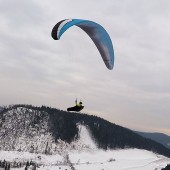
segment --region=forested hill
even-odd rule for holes
[[[10,150],[14,150],[18,149],[22,151],[26,149],[25,145],[27,145],[27,150],[31,148],[33,144],[30,144],[29,141],[36,139],[36,145],[38,140],[42,149],[42,145],[41,141],[48,142],[43,146],[47,148],[51,141],[56,143],[60,140],[70,143],[78,138],[78,124],[85,125],[89,130],[93,139],[96,143],[99,148],[107,149],[122,148],[133,148],[144,149],[158,153],[165,156],[170,157],[170,150],[158,143],[149,139],[147,139],[141,136],[126,128],[117,125],[96,116],[89,115],[80,113],[72,113],[53,108],[48,107],[44,106],[40,107],[36,107],[29,105],[15,105],[4,108],[0,113],[0,146],[4,146],[0,149]],[[38,135],[42,140],[37,139]]]
[[[4,108],[0,106],[0,112],[3,111]]]
[[[156,133],[142,132],[138,132],[136,131],[135,133],[139,134],[139,135],[149,139],[151,139],[159,143],[160,143],[169,149],[170,149],[170,136],[166,135],[162,133]]]

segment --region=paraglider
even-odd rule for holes
[[[52,38],[55,40],[59,40],[64,32],[67,31],[70,27],[75,26],[79,27],[80,28],[85,32],[88,34],[88,35],[92,40],[96,46],[106,66],[109,70],[112,70],[114,65],[114,51],[113,47],[112,42],[109,35],[105,29],[99,24],[95,22],[87,20],[79,19],[66,19],[59,21],[53,28],[51,34]],[[82,110],[84,107],[83,105],[82,107],[82,102],[77,103],[77,99],[76,101],[76,105],[73,107],[67,108],[67,111],[74,111],[78,112]]]
[[[96,46],[97,47],[106,66],[109,70],[112,70],[114,65],[114,52],[112,42],[109,35],[105,29],[100,25],[99,24],[92,21],[80,19],[66,19],[59,22],[53,27],[51,35],[52,36],[54,40],[59,40],[63,33],[68,29],[73,26],[77,26],[86,32],[93,41]]]
[[[85,107],[81,104],[83,104],[81,100],[78,104],[77,100],[76,98],[75,103],[76,105],[73,107],[67,108],[67,111],[72,111],[79,112]]]

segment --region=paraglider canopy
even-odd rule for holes
[[[59,40],[62,35],[66,30],[75,25],[76,26],[77,26],[86,32],[93,41],[101,55],[102,58],[106,66],[109,70],[112,70],[114,65],[114,52],[112,42],[109,35],[105,29],[100,25],[92,21],[85,20],[81,19],[66,19],[57,23],[52,30],[52,32],[51,34],[54,40]]]

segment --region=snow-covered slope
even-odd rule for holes
[[[40,170],[56,170],[58,169],[63,170],[67,169],[68,170],[88,170],[86,169],[93,170],[114,170],[112,169],[119,170],[156,170],[154,169],[160,170],[164,167],[169,163],[170,163],[170,159],[160,155],[155,154],[151,152],[144,150],[135,149],[115,150],[110,150],[106,151],[97,149],[90,135],[88,130],[85,126],[79,125],[79,139],[71,144],[72,146],[77,144],[80,146],[84,144],[87,146],[82,149],[79,148],[79,150],[68,147],[62,148],[61,146],[60,150],[61,152],[57,154],[49,155],[33,153],[13,151],[0,151],[0,160],[5,160],[9,162],[20,162],[24,164],[24,162],[31,161],[36,162],[38,165]],[[19,170],[24,170],[24,166],[18,169]]]
[[[102,149],[106,149],[125,148],[134,148],[152,150],[160,154],[170,157],[170,152],[167,148],[160,144],[150,140],[142,137],[136,134],[132,131],[126,128],[116,125],[96,116],[92,116],[84,114],[71,113],[53,108],[43,106],[41,107],[36,107],[29,105],[12,105],[5,108],[0,114],[0,149],[7,150],[42,153],[51,154],[59,153],[61,148],[65,150],[69,149],[67,148],[80,150],[89,148],[89,141],[90,143],[90,148],[96,148],[96,146]],[[80,138],[79,134],[79,130],[84,131],[84,127],[90,132],[89,136],[92,136],[95,142],[90,141],[85,133]],[[77,126],[81,124],[85,126],[82,128]]]
[[[45,153],[45,150],[49,148],[46,148],[54,143],[54,140],[52,136],[49,132],[48,123],[48,115],[47,113],[20,107],[19,108],[13,109],[8,111],[3,114],[3,118],[0,119],[1,128],[0,129],[0,145],[1,149],[6,150],[12,150],[25,151],[34,152],[38,152]],[[41,117],[41,119],[38,118]],[[48,146],[47,145],[48,142]]]
[[[38,165],[40,170],[58,170],[56,169],[65,170],[110,170],[123,170],[127,169],[131,170],[160,170],[164,167],[169,163],[170,163],[170,159],[160,155],[144,150],[135,149],[113,150],[109,150],[105,151],[97,148],[97,145],[90,132],[90,131],[86,125],[78,123],[77,125],[78,131],[78,136],[71,143],[67,143],[60,139],[56,142],[55,139],[49,128],[49,117],[47,112],[44,112],[21,107],[14,108],[16,109],[9,110],[1,115],[0,120],[0,151],[0,159],[2,162],[5,158],[6,161],[11,163],[15,162],[22,163],[20,170],[24,170],[24,165],[28,161],[33,161]]]
[[[74,149],[79,150],[87,149],[96,148],[95,144],[91,138],[89,132],[86,127],[79,124],[77,126],[79,130],[79,135],[77,139],[78,140],[73,141],[69,144],[59,139],[55,143],[55,139],[49,129],[49,118],[48,113],[40,111],[25,108],[21,107],[16,108],[8,111],[3,114],[3,118],[0,119],[1,128],[0,129],[0,149],[13,151],[31,152],[51,154],[60,153],[62,147],[62,150],[70,150]]]
[[[97,148],[97,147],[94,141],[91,136],[91,135],[87,127],[83,125],[78,124],[80,125],[78,125],[79,131],[79,135],[77,140],[72,142],[71,145],[73,146],[74,144],[74,147],[71,148],[76,148],[76,150],[78,150],[82,151],[82,149],[85,150],[83,149],[89,150],[93,149],[93,150]]]

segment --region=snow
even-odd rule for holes
[[[94,141],[93,141],[91,136],[87,127],[78,124],[79,130],[79,140],[72,142],[71,146],[67,147],[59,144],[58,148],[60,148],[60,152],[50,155],[31,153],[27,152],[9,151],[0,151],[0,160],[5,160],[9,162],[14,162],[14,161],[23,163],[31,160],[36,163],[39,167],[38,169],[43,170],[75,170],[88,170],[86,169],[93,170],[114,170],[112,169],[119,170],[160,170],[168,164],[170,164],[170,159],[160,155],[154,153],[149,151],[136,149],[128,149],[106,150],[108,151],[97,149]],[[25,166],[20,168],[10,168],[17,170],[24,170]],[[76,150],[72,148],[73,145],[77,146]],[[70,167],[73,165],[74,169]]]
[[[69,159],[73,166],[76,170],[88,170],[86,169],[93,170],[114,170],[112,169],[121,170],[155,170],[157,167],[157,170],[161,170],[161,168],[165,167],[169,162],[170,164],[170,159],[167,158],[163,156],[155,154],[151,152],[144,150],[135,149],[117,150],[110,150],[106,151],[102,150],[97,150],[98,149],[90,151],[92,152],[86,151],[81,152],[75,151],[69,151],[68,154]],[[70,165],[65,160],[65,155],[61,155],[57,154],[53,155],[38,154],[25,152],[7,151],[0,151],[0,160],[4,160],[4,159],[9,162],[15,162],[13,161],[19,162],[36,161],[36,163],[40,165],[40,170],[48,170],[59,169],[63,170],[68,169],[66,170],[71,170]],[[24,170],[24,167],[20,168],[15,168],[15,170]]]
[[[0,151],[0,160],[4,160],[4,159],[8,162],[14,162],[14,161],[18,162],[22,162],[23,164],[23,162],[32,161],[30,160],[35,161],[39,164],[43,164],[45,163],[46,165],[51,164],[49,165],[55,164],[61,162],[63,162],[63,157],[59,155],[51,155],[39,154],[26,152],[10,151]]]
[[[77,169],[82,170],[89,168],[91,170],[96,169],[112,170],[113,168],[117,170],[126,169],[137,169],[150,170],[152,169],[165,167],[167,164],[167,162],[170,162],[170,159],[167,158],[153,153],[145,150],[133,149],[128,149],[124,150],[113,150],[105,151],[101,150],[95,151],[92,153],[72,153],[70,154],[70,158],[71,162],[79,164],[74,166],[77,167]]]
[[[91,135],[87,127],[82,125],[77,125],[79,129],[79,137],[77,141],[72,142],[72,144],[76,145],[77,146],[81,146],[81,151],[84,147],[84,150],[86,147],[86,149],[90,148],[90,150],[93,149],[93,150],[97,148],[97,147],[91,136]]]

